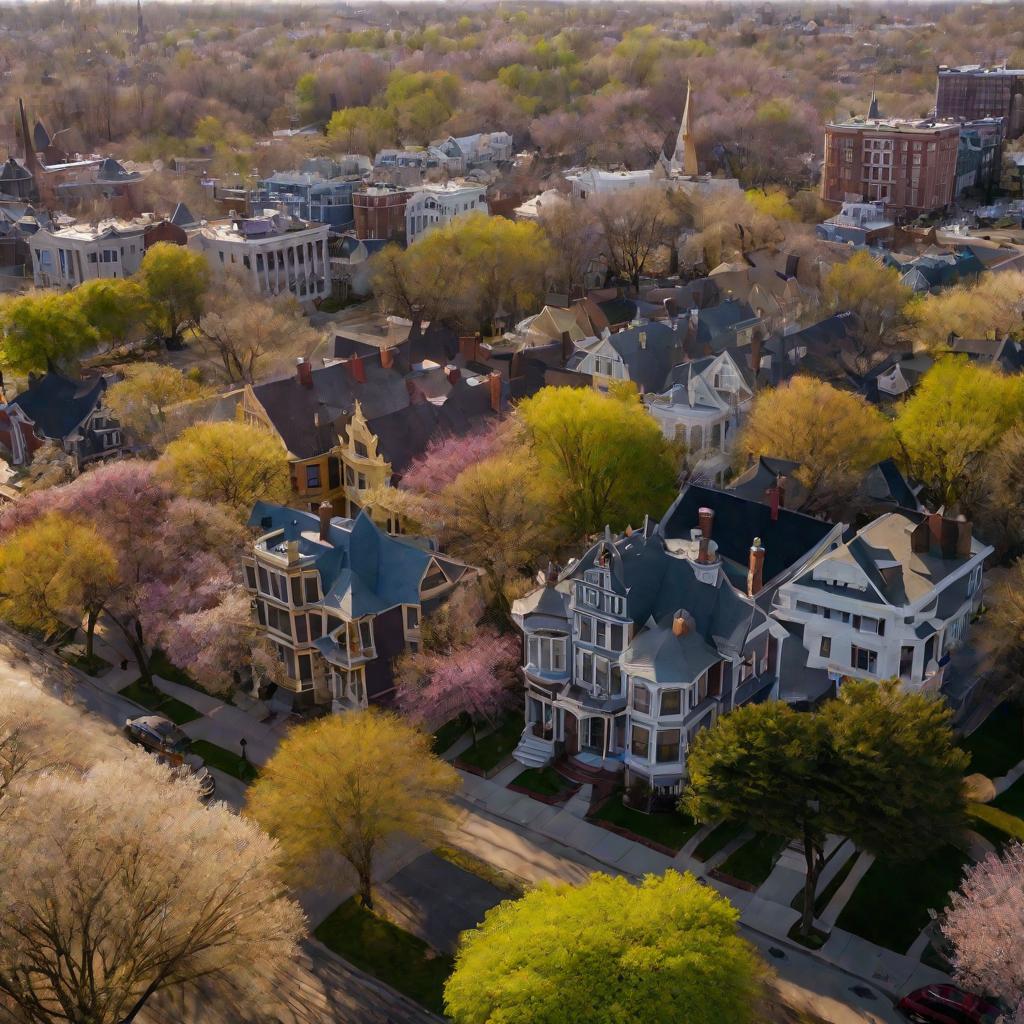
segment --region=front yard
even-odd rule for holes
[[[769,877],[787,842],[786,838],[764,833],[758,833],[731,854],[718,868],[721,873],[758,887]]]
[[[515,778],[510,785],[526,790],[539,796],[558,799],[566,798],[578,789],[578,784],[570,782],[549,766],[541,768],[526,769]]]
[[[697,860],[705,861],[721,850],[730,842],[741,834],[747,826],[745,822],[721,822],[699,843],[694,851],[693,855]]]
[[[156,714],[162,715],[178,725],[186,724],[202,717],[201,713],[189,705],[145,684],[140,678],[119,691],[121,695]]]
[[[258,773],[257,767],[237,754],[206,740],[198,739],[191,742],[191,751],[201,757],[209,767],[215,768],[248,784],[254,780]]]
[[[486,773],[491,772],[509,758],[517,745],[524,727],[522,711],[518,710],[504,718],[493,732],[480,738],[458,757],[458,761]]]
[[[678,851],[700,827],[694,820],[678,812],[648,814],[624,805],[622,791],[617,791],[591,818],[604,821],[672,849]]]

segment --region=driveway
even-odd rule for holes
[[[454,952],[461,932],[474,927],[482,921],[486,911],[509,897],[498,888],[429,851],[421,855],[384,883],[375,888],[375,901],[389,918],[439,951]]]

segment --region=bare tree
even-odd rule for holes
[[[669,243],[674,216],[660,188],[652,187],[624,193],[613,193],[595,202],[597,216],[603,236],[605,253],[611,272],[630,280],[634,290],[638,290],[641,277],[658,252]]]

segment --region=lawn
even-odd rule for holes
[[[838,918],[837,926],[903,955],[929,921],[929,907],[940,912],[948,905],[948,894],[959,886],[968,857],[953,846],[945,846],[931,852],[924,860],[907,864],[893,862],[879,857],[870,867]]]
[[[518,743],[524,727],[522,712],[518,711],[502,720],[495,731],[483,737],[461,754],[458,759],[485,772],[490,772],[508,758]]]
[[[459,716],[443,725],[433,733],[432,742],[432,752],[439,756],[445,753],[467,730],[468,724],[463,716]]]
[[[140,679],[121,689],[120,694],[151,711],[164,716],[179,726],[203,717],[201,713],[189,705],[165,694],[153,687],[148,686]]]
[[[240,755],[210,742],[201,739],[191,741],[191,752],[203,758],[207,765],[248,783],[254,780],[258,773],[258,769],[252,763],[242,759]]]
[[[577,788],[575,784],[566,779],[549,766],[541,768],[533,768],[525,770],[513,780],[512,784],[542,796],[551,797],[560,797]]]
[[[453,957],[436,952],[420,939],[358,905],[353,898],[342,904],[315,929],[314,936],[335,953],[436,1013],[443,1014],[443,986],[453,967]]]
[[[1024,777],[1012,785],[992,801],[993,806],[1011,815],[1024,819]]]
[[[992,778],[1000,777],[1024,758],[1024,711],[1008,704],[1003,704],[992,712],[982,725],[969,736],[961,739],[961,745],[971,756],[970,773],[979,773]]]
[[[91,657],[86,656],[83,645],[70,645],[57,650],[58,655],[67,663],[90,676],[97,676],[111,667],[111,663],[94,653]]]
[[[159,676],[165,680],[205,692],[188,673],[174,665],[167,657],[163,651],[157,648],[150,657],[150,669],[153,674]]]
[[[719,868],[720,872],[758,887],[767,879],[787,842],[786,838],[764,833],[756,833],[753,837],[732,853]]]
[[[624,805],[622,801],[623,794],[620,790],[610,798],[593,817],[628,830],[633,833],[675,850],[679,850],[700,827],[693,819],[680,813],[644,813]]]
[[[693,855],[697,860],[706,861],[731,841],[740,835],[747,826],[745,822],[721,822],[699,843],[694,851]]]

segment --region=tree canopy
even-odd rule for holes
[[[202,397],[206,392],[201,386],[174,367],[157,363],[145,362],[127,365],[123,370],[124,378],[108,389],[105,399],[108,409],[133,436],[143,442],[158,444],[167,440],[168,414],[173,407]]]
[[[160,242],[147,249],[138,276],[146,299],[150,328],[161,337],[178,341],[185,326],[199,322],[210,279],[210,268],[204,254],[172,243]]]
[[[47,370],[51,367],[69,369],[77,359],[97,344],[98,335],[78,303],[69,299],[65,293],[31,292],[24,295],[4,300],[0,306],[0,355],[4,364],[14,370],[23,372]]]
[[[744,1024],[753,1020],[753,1005],[759,993],[763,968],[754,950],[737,935],[738,912],[723,898],[690,875],[669,871],[662,876],[649,875],[636,887],[625,878],[594,874],[584,885],[541,886],[515,901],[506,901],[488,912],[482,925],[462,935],[454,971],[445,986],[445,1007],[457,1024],[496,1024],[500,1022],[619,1024],[720,1024],[725,1021]]]
[[[984,273],[977,282],[949,287],[936,294],[931,294],[914,306],[912,336],[917,343],[929,349],[943,348],[952,333],[959,337],[974,340],[1019,335],[1024,307],[1024,273],[1016,272]]]

